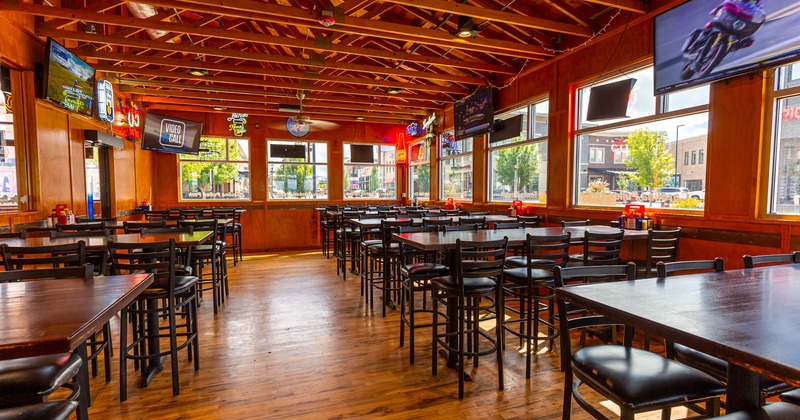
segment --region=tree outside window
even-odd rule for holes
[[[249,172],[249,142],[245,139],[234,139],[203,137],[200,144],[201,152],[197,155],[180,154],[181,200],[246,200],[250,198]]]

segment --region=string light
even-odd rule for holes
[[[596,32],[584,42],[577,46],[564,49],[555,49],[549,48],[540,42],[540,44],[545,51],[550,52],[555,54],[560,53],[571,52],[585,46],[599,36],[606,32],[615,18],[619,16],[622,12],[622,9],[618,9],[616,15],[615,13],[603,28]]]

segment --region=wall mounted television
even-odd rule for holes
[[[456,102],[454,106],[454,121],[455,139],[459,140],[477,135],[488,133],[492,131],[494,120],[493,94],[492,87],[488,87],[466,98],[460,102]]]
[[[655,17],[654,44],[655,94],[660,94],[791,62],[800,59],[800,11],[793,0],[711,1],[691,0]]]
[[[46,45],[46,58],[43,90],[45,99],[72,111],[91,117],[95,95],[95,69],[79,58],[64,47],[48,37]]]
[[[170,153],[195,154],[199,154],[200,137],[202,130],[202,123],[170,117],[148,112],[145,117],[144,127],[142,139],[142,149]]]

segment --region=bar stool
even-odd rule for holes
[[[75,411],[78,406],[77,402],[66,400],[60,400],[17,407],[5,408],[0,408],[0,420],[39,420],[43,419],[56,420],[65,420],[69,419],[71,414]]]
[[[58,354],[12,359],[0,361],[0,407],[5,408],[18,407],[45,402],[47,397],[60,388],[68,389],[70,393],[67,398],[73,410],[77,407],[77,401],[82,389],[76,379],[82,366],[81,357],[74,353],[58,353]]]
[[[197,286],[198,298],[202,299],[204,291],[212,291],[213,314],[218,314],[219,307],[224,301],[225,290],[227,286],[227,270],[225,253],[225,228],[219,225],[217,219],[208,220],[183,220],[178,222],[178,227],[192,227],[194,231],[212,231],[212,238],[205,244],[192,247],[190,264],[198,279]],[[212,268],[209,274],[205,269],[206,264]]]
[[[399,282],[400,243],[393,241],[392,235],[399,232],[400,227],[411,227],[414,221],[408,220],[381,220],[381,227],[380,232],[381,244],[370,246],[368,250],[370,262],[370,273],[380,273],[380,276],[369,276],[368,281],[367,300],[371,308],[374,298],[374,289],[380,290],[382,297],[382,316],[386,317],[386,305],[395,308],[391,298],[392,294],[400,291]]]

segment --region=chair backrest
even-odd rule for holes
[[[622,265],[581,266],[571,267],[564,267],[556,266],[553,270],[555,282],[555,287],[562,287],[570,282],[579,281],[582,283],[593,282],[593,280],[608,282],[612,281],[635,280],[636,276],[636,265],[632,262]]]
[[[230,219],[235,220],[236,216],[236,210],[232,208],[228,209],[211,209],[211,217],[219,219]]]
[[[197,219],[202,218],[203,214],[203,209],[180,209],[179,212],[180,216],[184,218],[185,219]]]
[[[466,225],[446,225],[442,226],[443,232],[466,231],[477,231],[482,227],[478,224],[468,224]]]
[[[724,259],[718,257],[712,260],[695,260],[689,261],[667,262],[669,263],[660,262],[656,265],[658,277],[666,277],[673,274],[689,271],[694,272],[719,272],[724,271]]]
[[[439,254],[437,251],[423,250],[401,244],[400,249],[400,260],[402,265],[413,263],[418,263],[422,262],[433,263],[438,260]],[[435,233],[440,231],[440,226],[400,226],[398,233],[431,232]]]
[[[100,217],[90,218],[87,216],[80,216],[76,218],[76,223],[81,223],[104,222],[116,222],[118,218],[114,217],[105,217],[107,218]]]
[[[147,220],[151,220],[151,218],[156,218],[165,219],[169,216],[169,211],[163,210],[146,210],[148,211],[144,211],[145,219]]]
[[[143,222],[139,221],[124,221],[123,224],[124,231],[126,234],[131,233],[140,233],[143,228],[162,228],[166,227],[166,220],[161,220],[155,221],[147,221]]]
[[[517,221],[524,224],[524,227],[531,228],[538,227],[542,220],[541,216],[534,215],[532,216],[517,216]]]
[[[84,278],[88,279],[93,277],[94,267],[92,264],[85,264],[81,266],[56,268],[28,269],[20,270],[0,271],[0,283],[12,282],[17,281],[39,279],[52,279],[75,278]]]
[[[372,219],[386,219],[388,215],[384,214],[376,213],[378,214],[359,214],[358,217],[359,220]]]
[[[168,288],[172,294],[175,288],[176,256],[176,242],[173,238],[168,241],[146,243],[146,249],[140,243],[125,243],[109,241],[109,251],[111,259],[111,273],[116,275],[140,272],[152,273],[154,277],[154,286],[162,288]]]
[[[208,219],[206,220],[183,220],[178,222],[178,227],[188,227],[190,226],[194,228],[194,231],[208,231],[215,232],[215,241],[224,241],[226,233],[225,230],[224,225],[220,225],[216,219]]]
[[[488,211],[468,211],[467,213],[469,217],[480,216],[484,216],[492,214]]]
[[[586,220],[566,221],[561,221],[562,228],[563,227],[573,227],[584,226],[588,226],[590,221],[588,219]]]
[[[26,237],[26,233],[25,231],[22,231],[18,232],[10,232],[0,233],[0,239],[25,239]]]
[[[452,226],[453,224],[453,219],[451,218],[443,219],[439,219],[423,218],[422,221],[423,226]]]
[[[584,241],[583,262],[585,266],[600,265],[615,265],[620,263],[620,255],[624,234],[623,229],[616,232],[610,232],[610,233],[587,230],[584,234]]]
[[[480,230],[481,229],[485,228],[486,224],[486,219],[484,216],[474,217],[468,216],[470,217],[460,217],[458,223],[461,225],[478,225]]]
[[[658,230],[648,229],[647,253],[645,271],[649,275],[655,267],[658,262],[663,262],[665,263],[677,261],[677,256],[681,230],[679,227],[673,230]]]
[[[381,236],[383,243],[383,248],[384,252],[388,251],[390,243],[392,242],[392,235],[395,233],[399,233],[401,228],[406,227],[413,227],[413,220],[409,219],[399,220],[388,220],[384,219],[386,220],[381,220]]]
[[[162,227],[152,228],[142,228],[140,233],[143,235],[147,234],[166,233],[186,233],[191,234],[195,231],[193,226],[185,226],[179,227],[175,227],[168,227],[160,228]]]
[[[525,228],[525,227],[524,223],[518,222],[509,222],[505,223],[495,223],[494,226],[495,231],[496,230],[507,229],[520,229]]]
[[[551,269],[556,266],[565,267],[569,260],[570,237],[571,237],[570,231],[562,234],[542,236],[527,234],[524,247],[529,269]]]
[[[773,254],[754,256],[747,254],[743,256],[744,264],[744,268],[753,268],[760,265],[775,264],[800,263],[800,251],[795,251],[788,254]]]
[[[92,237],[111,236],[111,230],[107,229],[102,230],[97,230],[75,231],[51,231],[49,235],[51,239],[59,238],[78,237]]]
[[[70,266],[81,266],[86,264],[86,250],[84,241],[79,241],[75,243],[59,245],[14,247],[9,246],[6,244],[0,244],[0,252],[2,253],[3,263],[6,270],[18,270],[28,268],[56,268]]]
[[[430,214],[429,213],[426,209],[414,210],[409,209],[408,211],[407,209],[407,214],[411,217],[419,218],[423,218]]]
[[[442,209],[441,208],[440,213],[442,216],[459,216],[460,212],[460,210],[456,209]]]
[[[471,278],[478,278],[487,277],[494,278],[498,280],[502,277],[507,250],[508,238],[504,237],[503,239],[490,241],[466,241],[456,240],[456,274],[457,282],[463,295],[464,292],[464,279]]]
[[[396,218],[399,214],[399,210],[392,210],[386,209],[388,210],[382,210],[379,206],[378,208],[378,214],[382,215],[386,217]]]
[[[59,224],[56,225],[56,231],[60,232],[77,231],[95,231],[102,230],[106,229],[106,222],[102,221],[98,222],[93,222],[70,224],[65,224],[67,225]]]

